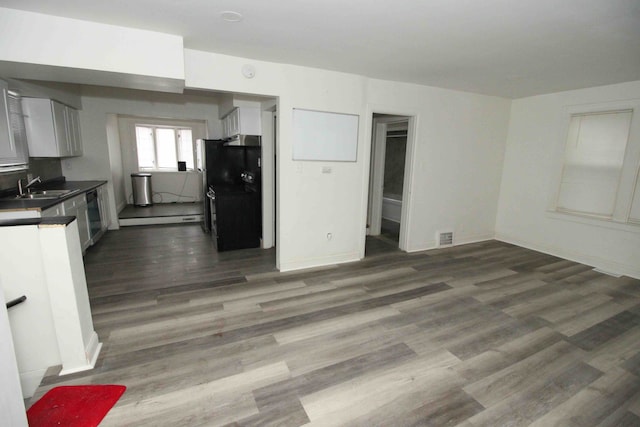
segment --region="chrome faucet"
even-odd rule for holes
[[[22,183],[22,179],[18,179],[17,183],[18,185],[19,196],[24,196],[24,190],[28,190],[31,186],[38,182],[42,183],[40,176],[38,176],[27,183],[25,187],[23,189]]]

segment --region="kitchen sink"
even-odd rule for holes
[[[72,190],[68,189],[66,190],[43,190],[33,191],[23,195],[19,195],[15,197],[18,199],[57,199],[68,195],[75,192],[80,191],[76,189]]]

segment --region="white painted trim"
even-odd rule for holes
[[[20,375],[20,382],[22,390],[23,397],[26,398],[32,397],[35,393],[45,374],[48,369],[33,370],[35,371],[21,372]]]
[[[379,235],[381,231],[383,196],[384,172],[386,149],[386,143],[387,123],[379,118],[373,118],[373,137],[371,150],[372,154],[371,159],[370,188],[369,207],[368,205],[369,231],[369,235]]]
[[[415,164],[417,160],[416,158],[418,115],[409,116],[404,169],[403,196],[401,214],[401,221],[399,237],[399,248],[406,251],[409,244],[409,226],[411,222],[411,215],[413,202],[414,174]]]
[[[115,215],[115,220],[113,216],[108,227],[109,230],[117,230],[121,227],[120,226],[118,219],[118,215],[126,206],[126,201],[123,200],[121,203],[116,206]]]
[[[640,233],[640,224],[629,222],[618,222],[612,219],[601,218],[575,213],[559,211],[547,211],[546,216],[554,220],[568,221],[583,224],[590,226],[616,230],[631,233]]]
[[[121,227],[126,226],[149,225],[165,224],[188,223],[195,223],[203,221],[203,215],[197,214],[199,215],[173,216],[163,217],[141,218],[135,218],[119,219],[118,223]]]
[[[559,123],[558,142],[555,146],[553,158],[554,166],[552,178],[549,182],[549,189],[547,205],[547,211],[584,217],[588,217],[588,214],[564,212],[558,209],[558,199],[560,192],[560,186],[563,173],[567,139],[571,118],[575,115],[631,110],[635,116],[640,110],[640,99],[626,99],[614,101],[564,106],[558,118]],[[611,219],[603,221],[611,221],[623,224],[628,222],[633,200],[634,192],[639,171],[638,166],[640,161],[640,121],[632,118],[630,125],[623,166],[616,190],[616,196]]]
[[[463,245],[467,244],[476,243],[487,241],[494,240],[494,235],[492,234],[468,235],[464,236],[454,234],[454,244],[449,246],[443,247],[439,247],[437,240],[430,240],[408,249],[407,252],[411,253],[423,251],[428,250],[449,248]]]
[[[89,341],[86,352],[87,360],[87,364],[82,366],[78,366],[68,369],[63,369],[59,372],[59,376],[62,376],[84,371],[93,369],[94,368],[103,345],[102,343],[98,342],[98,337],[94,331]]]
[[[370,159],[372,146],[373,113],[398,116],[403,116],[409,119],[407,140],[403,190],[403,201],[401,223],[399,239],[399,249],[408,252],[410,243],[409,232],[412,219],[412,198],[414,183],[414,173],[417,160],[416,156],[419,118],[419,112],[414,110],[404,110],[379,104],[367,104],[365,120],[365,146],[364,155]],[[364,258],[366,242],[368,213],[368,206],[370,186],[371,163],[369,160],[363,169],[363,216],[361,240],[361,254],[360,258]]]
[[[85,352],[90,365],[93,367],[95,366],[96,362],[102,348],[102,343],[99,342],[99,338],[96,332],[94,330],[89,340],[85,349]]]
[[[640,279],[640,266],[633,266],[604,259],[603,258],[569,250],[556,246],[530,242],[502,233],[497,233],[495,239],[501,241],[566,259],[591,266],[595,268],[617,274],[625,275],[633,278]]]
[[[384,176],[384,163],[386,147],[386,128],[388,123],[403,121],[408,121],[408,128],[405,158],[403,188],[399,241],[399,249],[407,251],[408,245],[408,233],[411,216],[411,202],[413,183],[413,172],[414,168],[418,117],[417,113],[402,113],[394,112],[388,113],[368,105],[367,116],[372,121],[370,141],[370,155],[369,170],[365,173],[368,180],[367,191],[367,200],[365,221],[369,221],[368,229],[365,222],[365,235],[379,235],[381,231],[382,209],[382,199]],[[373,118],[373,113],[391,116],[383,118]],[[366,242],[364,239],[362,252],[364,258],[364,246]]]
[[[326,257],[311,258],[303,260],[295,261],[283,264],[280,265],[280,271],[283,272],[304,269],[318,267],[326,267],[332,264],[339,264],[358,261],[362,259],[357,251],[349,253],[338,254]]]
[[[262,199],[261,203],[262,213],[262,240],[261,247],[265,249],[273,247],[275,240],[275,199],[274,195],[275,181],[274,176],[275,160],[274,121],[275,111],[263,110],[261,114],[262,137],[261,154],[261,159],[262,165],[261,169]]]

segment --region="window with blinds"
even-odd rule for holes
[[[570,115],[561,174],[555,207],[556,211],[622,222],[640,223],[640,178],[638,173],[640,160],[640,135],[634,135],[633,117],[634,109],[622,109],[613,111],[591,112]]]
[[[155,126],[149,125],[135,125],[138,166],[140,171],[178,171],[178,161],[184,161],[186,164],[186,170],[194,170],[194,142],[191,128],[183,127]]]

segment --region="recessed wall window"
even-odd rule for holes
[[[636,189],[638,179],[639,155],[640,141],[633,131],[634,109],[619,109],[621,110],[581,113],[570,115],[561,174],[555,207],[556,211],[622,222],[634,222],[636,206],[640,203]]]
[[[138,164],[139,170],[144,171],[178,171],[178,161],[185,161],[187,170],[194,170],[194,155],[195,157],[194,146],[193,133],[191,128],[185,127],[158,126],[137,124],[135,127]]]

